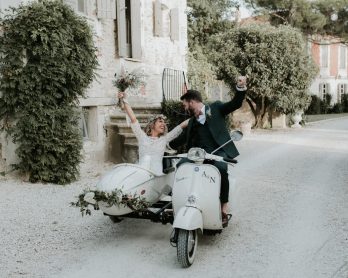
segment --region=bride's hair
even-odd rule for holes
[[[150,117],[148,122],[144,129],[145,133],[149,136],[151,135],[151,131],[154,127],[155,124],[158,119],[163,119],[164,121],[168,118],[162,114],[157,114],[159,115],[155,115],[151,117]],[[162,135],[166,134],[168,131],[167,125],[165,125],[165,129],[163,134]]]

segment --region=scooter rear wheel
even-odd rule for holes
[[[197,230],[187,230],[179,229],[178,233],[177,246],[177,257],[179,262],[182,266],[183,267],[187,268],[187,267],[191,266],[194,260],[197,247],[198,239],[198,235]]]

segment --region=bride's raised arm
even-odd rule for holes
[[[125,98],[125,96],[126,96],[124,92],[119,92],[118,94],[118,98],[124,105],[124,109],[131,121],[131,123],[135,123],[137,120],[137,119],[131,107],[128,102]]]

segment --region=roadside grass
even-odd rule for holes
[[[306,122],[314,122],[324,120],[339,118],[344,117],[348,117],[348,113],[339,113],[337,114],[325,114],[309,115],[305,115],[303,116],[303,120]]]

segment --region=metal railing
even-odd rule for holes
[[[168,100],[180,100],[180,98],[187,90],[187,85],[185,73],[184,71],[167,68],[164,68],[162,76],[162,84],[163,100],[164,102]]]

